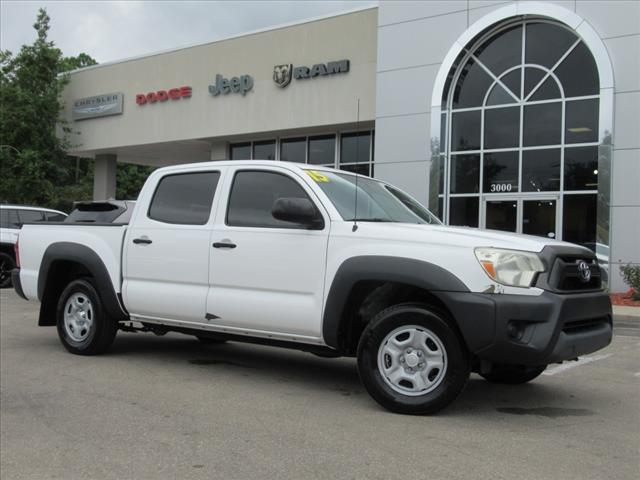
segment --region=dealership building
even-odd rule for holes
[[[379,5],[235,36],[213,42],[94,66],[72,72],[64,93],[65,115],[74,131],[72,155],[95,158],[94,198],[114,197],[118,162],[157,166],[225,159],[265,159],[331,166],[379,178],[400,187],[425,204],[447,224],[519,232],[580,243],[596,251],[601,262],[608,263],[611,289],[625,290],[618,266],[640,261],[640,1],[496,1],[452,0],[448,1],[381,1]]]

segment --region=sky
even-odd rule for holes
[[[14,1],[0,0],[0,48],[17,53],[23,44],[33,43],[36,36],[33,26],[39,7],[45,7],[51,19],[49,37],[66,56],[75,56],[83,51],[101,63],[132,57],[174,48],[213,41],[220,38],[286,23],[376,4],[374,0],[317,1],[313,0],[283,1],[119,1]]]

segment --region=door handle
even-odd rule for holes
[[[215,248],[227,248],[232,249],[236,248],[237,245],[233,243],[227,242],[216,242],[211,245]]]
[[[148,238],[143,237],[141,238],[137,238],[133,239],[133,243],[136,244],[151,244],[152,242],[152,240]]]

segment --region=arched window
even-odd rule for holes
[[[545,20],[527,20],[505,24],[478,39],[460,54],[450,74],[443,98],[441,143],[439,147],[443,154],[439,195],[445,220],[450,224],[496,229],[538,235],[586,244],[595,243],[597,206],[600,85],[596,63],[587,46],[573,31],[562,25]]]

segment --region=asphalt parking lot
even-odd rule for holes
[[[386,413],[371,400],[359,382],[354,359],[324,359],[295,351],[233,343],[217,346],[204,346],[188,336],[120,333],[110,353],[99,357],[80,357],[66,353],[58,341],[55,329],[37,327],[37,304],[24,302],[10,289],[0,291],[0,475],[3,480],[29,478],[87,479],[98,478],[129,479],[222,479],[429,479],[632,479],[640,473],[640,337],[633,328],[626,328],[609,347],[568,368],[555,366],[529,385],[514,387],[493,385],[474,375],[459,400],[436,417],[412,417]]]

